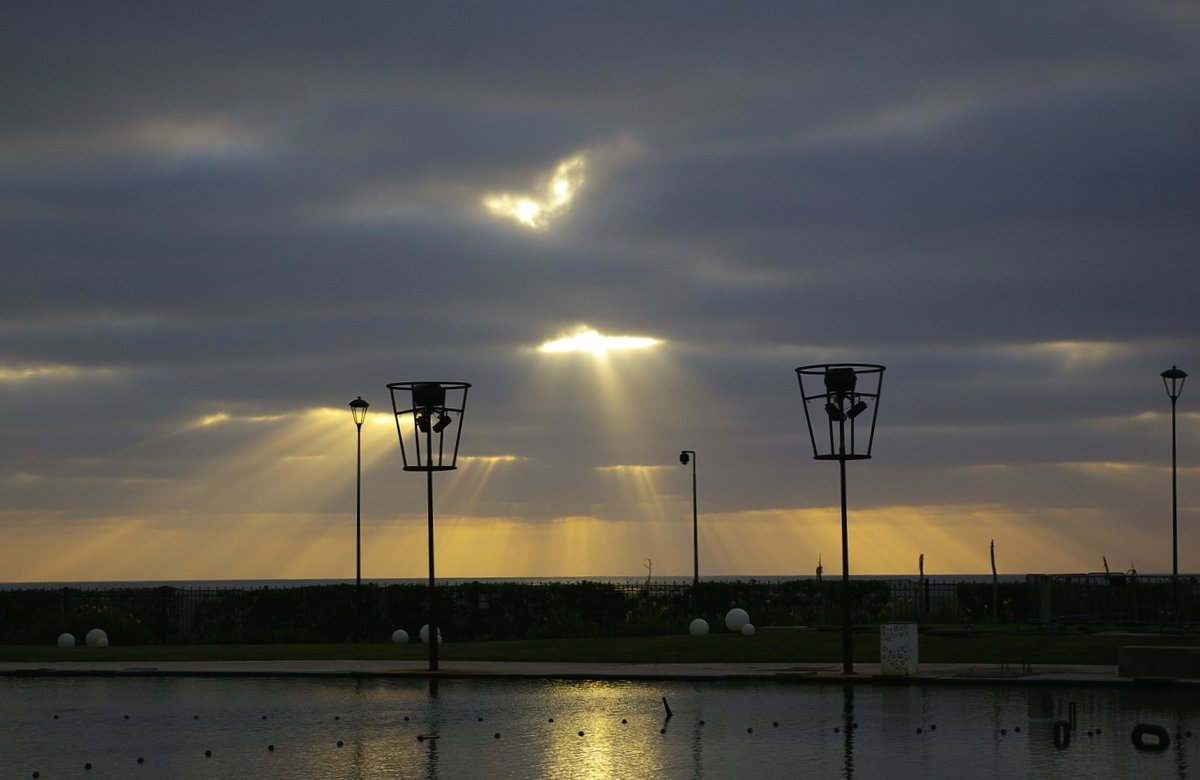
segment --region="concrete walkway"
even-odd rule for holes
[[[627,663],[441,661],[438,673],[429,673],[427,661],[322,661],[301,661],[156,662],[152,663],[104,662],[0,663],[0,676],[284,676],[345,677],[479,677],[559,679],[750,679],[788,682],[949,683],[1058,684],[1170,684],[1200,685],[1200,680],[1131,679],[1118,676],[1117,666],[1069,665],[921,664],[917,675],[880,677],[878,663],[857,663],[854,676],[843,676],[841,664],[733,663]]]

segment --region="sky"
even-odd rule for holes
[[[1200,5],[1182,0],[1055,2],[438,2],[97,3],[65,0],[9,8],[0,38],[0,582],[355,577],[356,430],[347,403],[362,395],[362,573],[368,579],[427,576],[425,475],[403,471],[388,382],[468,381],[457,470],[434,475],[437,575],[447,577],[691,576],[692,466],[679,464],[680,449],[695,450],[701,576],[838,574],[841,570],[838,464],[813,459],[795,367],[838,362],[885,364],[872,459],[846,464],[852,573],[916,574],[989,573],[992,541],[999,572],[1171,571],[1171,405],[1159,373],[1200,368]],[[1177,400],[1179,569],[1200,572],[1200,378]]]

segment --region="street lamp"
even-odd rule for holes
[[[881,365],[836,363],[804,366],[796,369],[803,399],[806,422],[815,460],[838,460],[840,467],[842,554],[842,638],[843,674],[853,674],[853,643],[850,605],[846,473],[846,461],[851,460],[865,460],[871,457],[882,377],[885,367]],[[869,408],[871,412],[867,418],[861,417]],[[817,418],[816,428],[813,420],[814,414]]]
[[[356,573],[355,596],[355,641],[361,641],[361,462],[361,432],[369,404],[359,395],[355,400],[351,401],[349,405],[357,431],[356,499]]]
[[[1177,467],[1176,444],[1176,402],[1182,390],[1187,374],[1173,365],[1172,368],[1161,373],[1166,391],[1171,401],[1172,415],[1172,575],[1173,589],[1177,588],[1178,566],[1177,523]]]
[[[429,588],[428,621],[429,671],[438,671],[438,642],[439,638],[435,584],[433,477],[434,471],[450,471],[455,469],[465,410],[466,397],[470,384],[459,382],[399,382],[387,385],[390,392],[405,471],[424,471],[427,477],[428,549]],[[459,423],[449,437],[445,434],[455,421]]]
[[[692,464],[692,492],[693,526],[693,552],[694,574],[694,587],[698,587],[699,583],[698,542],[698,519],[697,496],[696,463],[696,452],[691,450],[682,450],[679,457],[681,464],[685,465]]]

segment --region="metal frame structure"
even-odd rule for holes
[[[438,671],[438,646],[439,638],[436,595],[433,494],[433,472],[455,470],[465,413],[467,392],[471,385],[463,382],[424,382],[393,382],[387,385],[391,397],[403,462],[403,470],[425,472],[427,481],[429,600],[428,637],[430,671]],[[446,446],[446,431],[454,426],[450,448]]]
[[[843,674],[853,674],[853,630],[850,608],[846,461],[871,459],[884,366],[876,364],[830,363],[803,366],[796,369],[802,395],[806,422],[815,460],[838,460],[840,473],[842,556],[842,640]],[[819,441],[815,431],[823,426],[814,427],[811,407],[819,403],[822,408],[817,414],[824,414],[828,440],[823,435]],[[869,409],[870,413],[864,422],[859,421]],[[865,436],[858,429],[865,424]],[[866,378],[865,387],[858,380]]]

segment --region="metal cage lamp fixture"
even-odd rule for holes
[[[404,470],[425,472],[427,477],[429,600],[428,638],[430,671],[438,671],[438,646],[439,638],[435,581],[433,475],[435,471],[455,470],[464,417],[467,393],[471,384],[460,382],[398,382],[387,385],[391,395]]]
[[[455,470],[469,383],[455,382],[398,382],[389,385],[405,471],[446,471]]]
[[[875,364],[832,363],[804,366],[796,369],[802,395],[806,422],[815,460],[838,460],[840,469],[842,551],[842,650],[844,674],[853,674],[853,642],[849,592],[849,566],[846,477],[846,462],[850,460],[865,460],[871,457],[884,366]]]
[[[814,458],[820,460],[855,460],[870,459],[872,451],[882,377],[885,366],[873,364],[822,364],[801,367],[796,369],[803,398],[805,416]],[[813,407],[822,407],[823,411],[815,412]]]

